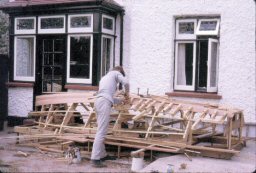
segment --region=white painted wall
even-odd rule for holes
[[[175,16],[202,15],[221,15],[220,32],[220,43],[219,72],[218,93],[224,97],[220,100],[212,100],[181,98],[186,100],[213,102],[233,106],[244,110],[246,122],[256,122],[255,91],[255,0],[163,0],[115,0],[125,7],[124,25],[124,66],[128,74],[131,85],[131,91],[136,93],[138,88],[145,93],[148,87],[151,94],[158,94],[162,95],[166,92],[173,92],[174,52]]]
[[[23,117],[27,117],[28,113],[29,112],[33,110],[33,88],[20,87],[17,87],[13,88],[9,88],[8,91],[8,115],[11,116]]]

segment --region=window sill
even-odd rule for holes
[[[166,95],[176,97],[186,97],[197,98],[212,99],[222,99],[222,96],[217,94],[218,93],[206,93],[190,92],[179,92],[175,91],[173,92],[169,92],[165,93]]]
[[[98,91],[98,86],[84,85],[79,85],[71,84],[67,84],[66,86],[65,84],[65,89],[81,90],[87,90]]]
[[[33,87],[34,85],[34,83],[30,83],[16,82],[7,82],[6,85],[8,87]]]

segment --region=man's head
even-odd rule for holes
[[[113,68],[112,71],[119,71],[124,77],[125,75],[125,73],[122,66],[117,66]]]

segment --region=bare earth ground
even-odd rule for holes
[[[81,164],[68,164],[67,161],[63,160],[63,155],[50,152],[43,152],[37,149],[30,147],[22,147],[16,145],[16,133],[11,133],[13,129],[8,127],[7,130],[0,132],[0,172],[121,172],[131,172],[131,165],[132,161],[131,157],[123,157],[115,161],[106,161],[107,168],[93,168],[90,164],[89,156],[83,159]],[[174,172],[202,172],[206,173],[211,172],[239,173],[243,172],[250,173],[255,172],[256,166],[256,141],[254,139],[247,141],[247,147],[243,148],[241,152],[230,160],[215,159],[211,158],[197,157],[191,157],[193,161],[189,161],[188,158],[181,154],[177,155],[165,154],[156,154],[158,159],[151,163],[148,161],[145,162],[145,167],[139,172],[167,172],[167,165],[172,163]],[[30,155],[27,157],[21,157],[15,156],[19,150]],[[181,169],[181,164],[185,164],[186,169]]]
[[[90,164],[90,160],[87,158],[83,158],[81,163],[77,164],[68,164],[66,160],[60,159],[63,155],[50,152],[46,153],[47,152],[43,153],[36,149],[31,147],[26,147],[16,146],[15,133],[9,133],[13,130],[9,128],[4,132],[0,132],[0,172],[130,172],[131,166],[131,158],[122,158],[115,161],[106,161],[104,162],[107,168],[93,168]],[[15,156],[19,150],[30,155],[27,157],[21,157]],[[13,138],[4,138],[8,136]]]

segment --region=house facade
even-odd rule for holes
[[[54,2],[45,0],[35,1],[16,0],[1,6],[2,10],[10,15],[10,58],[12,63],[9,75],[9,116],[16,116],[26,117],[28,112],[32,110],[35,96],[40,94],[65,91],[72,92],[78,92],[90,90],[96,90],[100,78],[112,67],[116,65],[123,65],[128,75],[132,93],[167,95],[174,99],[179,99],[198,102],[208,102],[214,104],[227,105],[244,110],[246,126],[245,135],[255,136],[256,117],[255,58],[255,0],[249,0],[163,0],[118,0],[114,1],[106,0],[85,0],[71,1],[65,0]]]
[[[130,0],[119,0],[118,2],[125,8],[124,25],[124,65],[129,71],[129,75],[132,91],[136,92],[139,87],[141,92],[145,94],[149,88],[149,93],[160,94],[168,94],[171,98],[191,101],[211,103],[236,107],[244,110],[245,120],[247,127],[245,131],[250,136],[255,136],[256,111],[255,64],[255,0],[228,0],[226,1],[218,0],[144,0],[140,1]]]

